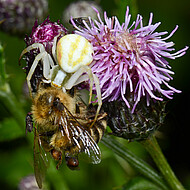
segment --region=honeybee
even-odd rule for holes
[[[46,87],[40,87],[34,98],[31,112],[35,124],[34,131],[34,169],[36,180],[38,184],[39,188],[42,188],[42,184],[48,165],[48,153],[58,162],[56,168],[58,169],[62,162],[63,158],[65,158],[66,163],[69,168],[75,170],[79,169],[78,165],[79,165],[78,157],[79,157],[83,154],[88,157],[86,159],[92,163],[96,164],[101,161],[101,153],[99,148],[97,144],[101,139],[106,128],[106,113],[99,113],[97,119],[92,126],[96,113],[96,109],[92,106],[87,107],[80,97],[79,92],[74,88],[68,92],[63,92],[62,89],[58,89],[50,86]],[[28,114],[26,122],[26,129],[31,131],[31,114]]]

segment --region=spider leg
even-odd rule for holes
[[[80,67],[88,74],[90,81],[90,94],[89,103],[91,103],[92,94],[92,90],[93,82],[94,81],[96,89],[97,96],[98,102],[98,106],[95,118],[92,124],[91,125],[92,127],[97,118],[102,105],[101,91],[99,83],[99,81],[98,77],[94,74],[92,72],[90,67],[88,66],[82,66],[84,67]],[[79,79],[80,81],[80,78]]]
[[[19,63],[23,55],[32,50],[35,49],[39,48],[40,52],[46,51],[45,50],[45,49],[43,45],[44,44],[36,43],[35,43],[31,45],[24,49],[21,53],[20,57],[19,58]]]
[[[91,103],[92,99],[92,95],[93,81],[93,74],[90,67],[86,66],[82,66],[81,69],[85,71],[88,75],[90,80],[90,88],[89,101],[89,105]]]
[[[90,125],[93,126],[95,122],[96,121],[102,105],[101,91],[99,83],[99,81],[98,77],[94,74],[92,74],[94,83],[95,83],[96,90],[98,103],[98,107],[97,109],[95,118],[92,124]],[[81,83],[89,79],[87,77],[86,75],[81,75],[83,76],[80,76],[74,85],[80,84]]]
[[[58,35],[54,37],[52,49],[52,53],[53,57],[57,64],[56,48],[57,42],[58,37],[62,34],[60,32]]]
[[[52,57],[47,52],[43,52],[44,54],[43,58],[42,56],[43,68],[43,76],[47,79],[49,80],[51,78],[50,71],[50,67],[53,67],[54,63]]]
[[[91,101],[92,95],[92,91],[93,81],[94,81],[96,89],[97,96],[98,102],[98,106],[94,121],[92,121],[94,122],[90,125],[93,126],[95,122],[96,121],[100,110],[102,105],[101,91],[99,83],[99,81],[98,77],[94,74],[92,72],[89,66],[83,66],[75,72],[67,82],[65,86],[66,89],[70,89],[77,84],[78,84],[84,81],[88,80],[87,76],[82,74],[86,72],[87,73],[90,80],[90,93],[89,104]]]
[[[88,74],[84,74],[80,76],[73,86],[75,86],[85,81],[89,80],[89,78]]]
[[[30,95],[32,98],[32,93],[30,81],[35,70],[37,66],[39,61],[42,59],[43,59],[47,52],[43,51],[45,52],[40,53],[36,56],[34,61],[27,76],[26,81],[27,79],[27,83],[29,90]],[[45,64],[45,63],[46,62],[42,63]]]
[[[66,90],[67,89],[71,89],[72,87],[76,85],[76,82],[78,85],[77,81],[82,74],[86,72],[88,74],[90,81],[90,92],[89,103],[91,102],[92,96],[93,79],[93,74],[90,68],[90,67],[87,66],[83,66],[79,68],[70,78],[65,85]]]
[[[97,109],[95,118],[92,124],[90,125],[93,126],[95,122],[96,121],[102,105],[101,91],[99,83],[99,81],[98,77],[94,74],[93,73],[93,77],[96,89],[97,96],[98,102],[98,108]]]

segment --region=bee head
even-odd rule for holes
[[[64,109],[64,107],[63,102],[62,104],[59,97],[55,97],[53,101],[53,107],[60,111],[63,111]]]

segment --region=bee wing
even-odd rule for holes
[[[40,189],[42,188],[42,184],[44,180],[47,169],[49,165],[49,161],[47,155],[47,154],[44,150],[42,146],[40,138],[36,128],[35,127],[34,138],[34,172],[36,180],[37,183]]]
[[[78,152],[76,152],[76,154],[80,153],[79,156],[82,152],[83,153],[88,156],[88,161],[94,164],[96,164],[100,163],[101,159],[101,153],[99,148],[97,144],[87,130],[82,126],[74,115],[73,115],[64,105],[65,109],[63,112],[63,116],[59,119],[60,123],[63,128],[64,132],[69,140],[71,141],[73,145],[78,147]]]
[[[77,145],[80,151],[80,152],[79,156],[83,155],[84,159],[94,164],[96,164],[100,163],[101,159],[101,152],[97,144],[91,136],[88,131],[83,128],[79,125],[71,125],[70,128],[72,139],[74,143],[75,144]],[[82,154],[84,153],[85,155]],[[87,159],[86,157],[87,154]]]

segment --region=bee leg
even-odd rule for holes
[[[57,161],[58,161],[58,163],[56,167],[57,171],[58,170],[60,165],[61,165],[62,161],[62,152],[54,149],[52,149],[51,152],[52,157]]]
[[[62,163],[62,156],[61,158],[56,166],[57,171]]]
[[[26,125],[26,134],[27,136],[27,132],[32,132],[33,130],[33,122],[32,113],[30,112],[28,112],[26,118],[25,117]]]

